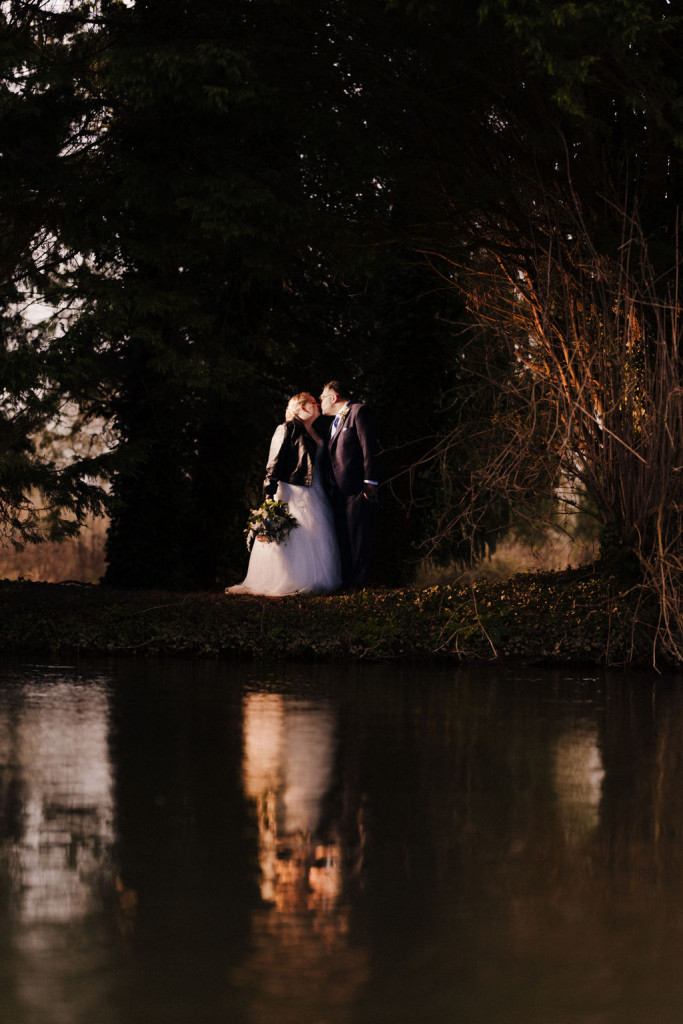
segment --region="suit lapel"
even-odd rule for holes
[[[342,430],[351,410],[351,405],[347,404],[343,409],[340,415],[340,421],[337,429],[330,441],[330,447],[334,445]]]

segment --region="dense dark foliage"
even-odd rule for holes
[[[239,578],[247,556],[242,535],[248,508],[257,501],[267,444],[289,394],[341,376],[375,407],[383,427],[390,481],[385,491],[377,580],[401,584],[434,538],[436,557],[465,559],[493,541],[513,506],[548,505],[567,446],[546,443],[555,407],[534,405],[538,380],[517,374],[509,318],[511,281],[545,282],[549,242],[571,236],[577,210],[599,265],[622,251],[624,217],[638,216],[656,282],[677,265],[677,202],[681,184],[680,19],[665,2],[532,4],[515,0],[453,0],[195,2],[105,0],[50,9],[37,2],[3,4],[0,43],[3,51],[0,286],[4,300],[0,518],[11,529],[39,528],[27,510],[29,488],[42,488],[52,508],[78,520],[98,499],[94,474],[107,474],[111,484],[108,582],[119,586],[220,587]],[[74,403],[76,426],[88,419],[112,427],[113,445],[99,458],[55,466],[34,447],[65,400]],[[54,305],[55,318],[39,330],[27,329],[16,315],[16,302],[35,293]],[[626,517],[610,484],[591,505],[612,528]],[[542,315],[559,330],[568,318],[551,290]],[[587,344],[601,348],[593,317]],[[528,324],[512,326],[528,338]],[[514,448],[523,452],[510,471]]]
[[[39,335],[53,366],[55,394],[75,400],[83,415],[113,425],[116,446],[97,467],[111,478],[107,582],[118,585],[215,586],[234,581],[244,564],[243,530],[247,509],[257,499],[270,432],[281,419],[287,395],[335,376],[351,380],[358,395],[375,404],[384,426],[389,471],[403,504],[387,499],[384,513],[397,547],[378,558],[380,576],[388,580],[409,571],[439,499],[433,486],[427,517],[418,509],[407,518],[406,468],[416,455],[415,442],[439,429],[434,411],[457,357],[446,325],[455,298],[436,302],[424,268],[412,269],[409,249],[398,244],[400,217],[387,169],[402,146],[389,119],[382,131],[377,116],[393,104],[384,68],[402,37],[382,38],[382,20],[352,11],[358,31],[349,29],[348,8],[333,3],[314,10],[304,2],[225,5],[207,0],[191,5],[148,2],[129,5],[108,1],[50,23],[50,52],[66,53],[72,63],[62,75],[77,97],[59,108],[63,131],[52,144],[60,175],[48,179],[39,209],[52,258],[43,268],[38,289],[55,306],[57,328]],[[26,103],[34,101],[37,87],[28,83]],[[66,128],[72,132],[68,153],[63,147]],[[24,25],[31,44],[35,22]],[[358,73],[374,75],[361,84]]]
[[[50,443],[55,432],[65,438],[65,449],[70,447],[69,433],[79,425],[73,415],[65,421],[62,411],[76,370],[52,348],[52,331],[35,328],[22,314],[51,288],[52,277],[60,272],[64,253],[57,233],[78,145],[79,125],[84,125],[89,114],[81,92],[72,84],[79,77],[83,48],[81,40],[87,21],[87,11],[75,3],[69,10],[55,12],[38,4],[3,4],[0,10],[0,400],[0,536],[17,543],[49,536],[57,539],[75,533],[87,512],[101,510],[103,494],[96,481],[102,461],[82,444],[70,456],[53,452]]]

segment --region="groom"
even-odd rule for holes
[[[377,489],[382,477],[379,455],[379,428],[373,412],[367,405],[352,401],[349,390],[341,381],[331,381],[323,387],[320,399],[321,410],[324,415],[334,417],[327,440],[329,493],[334,515],[335,527],[340,548],[343,589],[358,589],[366,583],[370,567],[372,551],[372,538],[377,508]]]

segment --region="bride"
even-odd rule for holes
[[[271,443],[264,485],[265,497],[285,501],[298,524],[282,543],[266,543],[254,540],[246,577],[242,583],[225,589],[227,594],[250,594],[277,596],[299,593],[324,593],[336,590],[341,584],[340,561],[331,508],[323,487],[324,444],[312,425],[321,416],[317,400],[306,391],[291,397],[286,410],[285,422],[277,427]]]

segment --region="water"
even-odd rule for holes
[[[680,1021],[683,1007],[683,690],[678,679],[591,673],[290,665],[263,670],[247,665],[118,661],[67,666],[5,662],[0,665],[0,1023],[5,1024],[384,1024],[666,1024]]]

